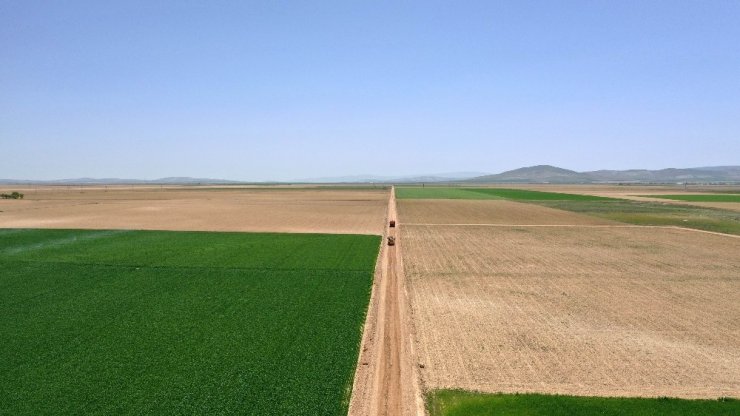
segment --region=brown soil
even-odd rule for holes
[[[421,223],[430,224],[464,223],[469,224],[616,224],[615,222],[575,213],[529,204],[503,200],[419,200],[409,199],[399,202],[399,213],[405,224]]]
[[[307,232],[336,233],[379,234],[383,233],[383,217],[386,207],[388,190],[336,190],[332,189],[240,188],[230,189],[195,187],[162,188],[149,186],[123,187],[50,187],[25,190],[25,200],[0,200],[0,228],[78,228],[101,229],[139,229],[217,231]]]
[[[412,310],[423,384],[428,388],[459,388],[492,392],[538,392],[583,395],[622,396],[674,396],[692,398],[715,398],[721,396],[740,396],[740,247],[740,239],[676,229],[621,227],[414,226],[406,224],[402,225],[405,268]]]

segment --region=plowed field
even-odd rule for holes
[[[445,219],[418,214],[422,209],[402,201],[401,210],[405,272],[409,288],[422,380],[426,389],[455,388],[493,392],[534,392],[605,396],[673,396],[689,398],[711,398],[740,395],[740,238],[677,229],[580,226],[581,221],[549,227],[422,225],[408,225],[413,221],[433,222]],[[552,222],[546,210],[521,222]],[[450,223],[475,222],[473,218],[453,217]]]
[[[42,188],[38,190],[25,190],[25,200],[0,200],[0,228],[59,228],[221,231],[251,231],[365,234],[382,234],[388,190],[284,189],[255,189],[251,188],[215,189],[196,187],[159,188],[140,187],[82,188]]]

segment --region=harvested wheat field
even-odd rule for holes
[[[388,195],[388,190],[375,189],[218,188],[198,187],[113,187],[43,187],[25,191],[25,200],[0,200],[0,228],[65,228],[88,229],[140,229],[163,230],[287,232],[310,233],[382,234]]]
[[[408,219],[401,215],[405,271],[412,310],[420,372],[425,389],[457,388],[489,392],[534,392],[597,396],[672,396],[688,398],[714,398],[722,396],[740,397],[740,238],[679,229],[602,226],[522,226],[407,225]],[[409,212],[403,200],[401,212]]]
[[[535,205],[504,200],[466,200],[444,199],[410,199],[402,201],[399,205],[399,214],[405,224],[528,224],[532,225],[543,224],[580,224],[585,225],[614,224],[614,222],[602,219]]]

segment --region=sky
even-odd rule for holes
[[[578,170],[740,165],[740,1],[666,1],[345,1],[88,1],[0,1],[0,178],[24,179],[205,177],[251,181],[296,179],[363,174],[398,175],[467,171],[495,173],[524,166],[547,164]]]

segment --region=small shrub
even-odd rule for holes
[[[24,194],[15,191],[10,194],[5,194],[7,193],[0,194],[0,197],[3,199],[22,199],[24,198]]]

